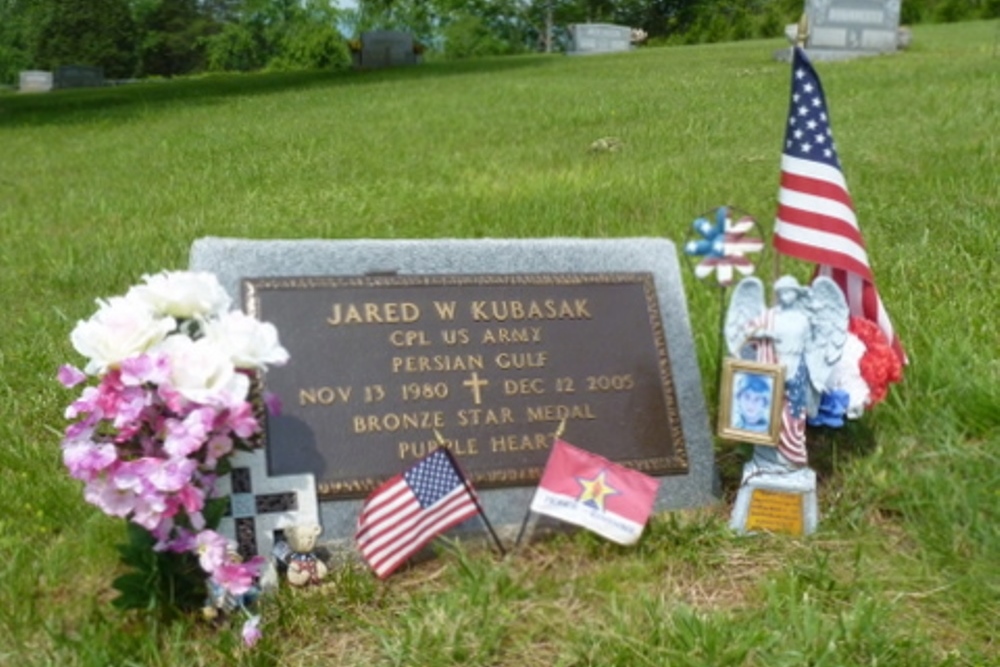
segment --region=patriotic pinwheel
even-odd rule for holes
[[[755,264],[744,254],[760,252],[764,247],[764,240],[759,237],[760,229],[755,219],[730,207],[722,206],[699,217],[692,223],[692,228],[701,238],[690,240],[685,244],[685,253],[690,256],[702,257],[701,261],[695,266],[694,271],[697,278],[704,279],[714,273],[718,284],[724,287],[733,284],[735,276],[734,270],[743,276],[754,274]],[[707,218],[714,214],[714,223]]]

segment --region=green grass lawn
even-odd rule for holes
[[[789,83],[788,66],[771,59],[781,40],[647,50],[607,57],[528,56],[389,71],[229,76],[32,96],[0,95],[0,268],[4,313],[0,328],[0,664],[21,665],[673,665],[991,665],[1000,661],[996,628],[1000,610],[1000,50],[996,22],[915,27],[913,48],[896,56],[819,64],[841,157],[881,292],[911,359],[904,383],[845,437],[820,444],[821,526],[812,538],[733,537],[725,527],[741,451],[718,445],[725,496],[716,508],[657,516],[638,547],[626,550],[581,533],[541,543],[501,563],[484,551],[452,551],[379,584],[365,571],[339,570],[330,585],[302,592],[283,591],[265,605],[265,638],[253,653],[240,652],[237,638],[192,618],[166,627],[140,623],[109,606],[123,527],[83,502],[81,488],[62,469],[59,444],[68,393],[53,378],[60,363],[79,361],[67,338],[76,321],[93,313],[93,298],[121,293],[144,273],[185,267],[191,241],[207,235],[259,238],[609,237],[656,236],[683,242],[693,217],[719,204],[735,204],[769,225],[774,213]],[[686,286],[707,399],[714,405],[719,295],[688,276]],[[587,151],[602,136],[621,139],[620,152]],[[786,260],[783,266],[803,278],[809,268]]]

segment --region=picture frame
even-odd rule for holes
[[[720,438],[766,446],[777,446],[780,438],[782,409],[784,394],[784,370],[781,365],[764,363],[727,357],[723,362],[720,392],[718,434]]]

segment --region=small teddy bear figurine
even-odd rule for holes
[[[312,523],[307,523],[284,528],[285,543],[279,543],[276,547],[276,556],[287,565],[286,578],[291,585],[299,587],[315,584],[319,584],[328,572],[328,567],[315,552],[317,539],[322,530],[318,524]]]

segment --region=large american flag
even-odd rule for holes
[[[360,553],[379,578],[385,578],[440,533],[479,513],[478,507],[470,489],[450,453],[444,449],[437,449],[405,472],[390,479],[374,491],[365,502],[358,520],[356,540]]]
[[[773,246],[778,252],[817,264],[817,274],[832,278],[843,290],[852,315],[870,320],[878,324],[903,364],[906,357],[876,288],[865,245],[842,171],[830,126],[829,114],[819,78],[801,47],[794,47],[791,95],[781,166],[781,181]]]

